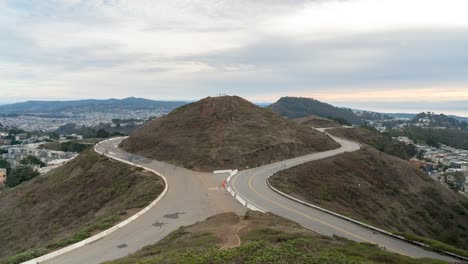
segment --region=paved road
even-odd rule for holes
[[[99,150],[116,157],[121,158],[157,171],[165,176],[169,186],[168,193],[157,205],[141,217],[106,237],[95,242],[50,260],[42,263],[78,264],[85,263],[89,264],[98,263],[123,257],[140,249],[144,246],[156,243],[181,226],[190,225],[214,215],[224,212],[234,212],[240,215],[245,214],[245,209],[226,192],[218,189],[223,178],[211,173],[195,172],[166,163],[147,159],[124,152],[117,147],[121,139],[114,139],[98,146]],[[275,172],[310,161],[330,157],[348,151],[355,151],[359,149],[359,145],[336,138],[334,139],[343,146],[339,149],[313,154],[244,171],[236,175],[230,183],[234,189],[251,203],[262,209],[295,221],[307,228],[325,235],[337,235],[361,242],[369,242],[379,244],[389,250],[414,257],[427,257],[451,261],[455,261],[450,258],[426,251],[413,245],[375,233],[364,228],[289,200],[271,191],[266,184],[266,179]]]
[[[451,262],[456,262],[457,260],[449,257],[425,250],[419,247],[395,238],[392,238],[339,218],[293,201],[282,196],[274,192],[267,186],[266,181],[268,177],[277,172],[309,161],[317,160],[337,155],[345,152],[349,152],[359,150],[360,146],[355,143],[332,137],[334,139],[342,145],[341,148],[329,151],[317,153],[280,162],[239,172],[230,183],[231,188],[249,203],[265,211],[267,211],[294,221],[305,227],[321,234],[330,236],[335,235],[347,238],[356,241],[373,243],[385,248],[390,251],[416,258],[421,258],[425,257],[443,260]]]
[[[169,187],[166,196],[153,208],[137,219],[106,237],[95,242],[50,260],[42,263],[79,264],[89,264],[98,263],[123,257],[138,250],[144,246],[156,243],[181,226],[190,225],[214,215],[225,212],[235,212],[242,216],[246,210],[225,191],[217,188],[223,180],[222,176],[208,173],[195,172],[162,162],[154,161],[126,153],[116,147],[121,139],[106,142],[98,146],[100,151],[105,151],[109,154],[158,171],[166,177]]]

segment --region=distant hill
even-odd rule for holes
[[[334,141],[324,134],[284,118],[269,110],[257,106],[237,96],[223,96],[221,97],[211,97],[177,108],[167,115],[154,120],[132,133],[129,138],[123,141],[120,146],[127,151],[145,156],[154,159],[168,162],[196,170],[209,171],[216,169],[243,169],[303,155],[314,152],[327,150],[339,147]]]
[[[430,112],[424,112],[417,114],[411,121],[411,123],[424,125],[426,127],[441,127],[466,130],[468,129],[468,123],[459,121],[459,120],[453,117],[442,114],[437,114]]]
[[[117,109],[138,110],[147,109],[166,108],[171,110],[187,103],[188,102],[176,101],[156,101],[147,99],[130,97],[131,98],[119,99],[114,99],[98,100],[94,99],[70,101],[30,101],[5,105],[0,105],[0,115],[25,114],[55,114],[65,112],[84,112],[111,111]]]
[[[336,118],[343,119],[350,123],[355,124],[362,124],[363,120],[350,109],[341,108],[325,103],[319,101],[311,98],[295,97],[282,97],[276,102],[267,107],[280,115],[289,118],[300,118],[305,117],[310,115],[314,115],[325,118],[329,118],[331,117]]]

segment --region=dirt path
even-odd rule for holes
[[[236,225],[232,226],[226,226],[226,229],[224,229],[222,235],[221,233],[223,243],[220,248],[223,250],[237,247],[241,245],[241,240],[239,234],[239,232],[249,226],[249,223],[247,223],[242,221]]]

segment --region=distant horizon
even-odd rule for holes
[[[421,101],[413,102],[367,102],[363,101],[359,102],[336,102],[323,100],[313,97],[301,96],[304,97],[314,99],[337,107],[376,112],[386,114],[417,114],[423,112],[433,112],[439,114],[451,115],[461,117],[468,118],[468,101],[436,102],[438,103]],[[167,101],[192,102],[202,99],[171,99],[151,98],[136,96],[126,96],[121,98],[112,97],[106,98],[30,98],[22,100],[18,99],[14,101],[0,101],[0,106],[31,101],[68,101],[91,100],[103,100],[116,99],[120,100],[132,97],[158,101]],[[248,98],[244,98],[258,105],[266,105],[271,104],[277,101],[251,100]],[[459,108],[463,109],[454,109],[454,106]],[[218,95],[210,95],[213,97]]]
[[[415,0],[411,1],[397,0],[381,2],[371,0],[349,1],[314,1],[306,0],[284,1],[142,1],[86,1],[82,0],[64,1],[43,0],[40,5],[32,1],[0,1],[0,29],[3,33],[0,66],[0,88],[2,101],[12,102],[35,97],[61,98],[65,99],[93,97],[126,97],[130,94],[138,94],[145,98],[197,100],[201,95],[236,94],[252,101],[272,101],[284,95],[311,97],[334,104],[338,102],[356,102],[348,107],[376,102],[391,103],[425,101],[436,104],[441,101],[449,107],[439,109],[468,116],[468,108],[454,109],[449,105],[455,101],[468,101],[468,52],[468,18],[465,13],[468,3],[460,0],[433,1]],[[377,106],[372,110],[399,111],[398,107],[384,109]],[[422,106],[415,111],[428,109]]]

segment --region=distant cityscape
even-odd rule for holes
[[[48,132],[56,130],[62,126],[68,124],[73,123],[77,126],[93,127],[103,123],[112,123],[112,120],[117,119],[130,119],[147,120],[155,117],[159,117],[167,113],[170,110],[163,108],[159,109],[149,110],[134,110],[136,111],[129,110],[117,109],[111,112],[94,112],[84,113],[77,115],[75,113],[65,112],[60,114],[64,117],[43,117],[40,115],[22,115],[11,117],[0,117],[0,124],[9,127],[13,127],[28,131],[44,131]]]

